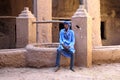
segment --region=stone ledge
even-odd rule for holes
[[[43,67],[47,67],[54,66],[55,64],[56,57],[55,53],[56,55],[56,49],[58,48],[52,48],[50,49],[46,48],[42,49],[38,47],[36,48],[34,48],[34,47],[30,45],[25,48],[27,49],[6,49],[0,50],[0,67],[38,67],[36,68]],[[102,47],[98,46],[100,47],[95,47],[93,50],[92,56],[93,56],[92,58],[93,64],[98,64],[109,63],[120,62],[120,46],[100,46]],[[64,66],[69,66],[69,58],[60,57],[62,58],[61,61],[61,65]]]
[[[92,59],[93,63],[93,64],[97,64],[108,63],[120,62],[120,46],[119,45],[117,46],[99,46],[94,48],[92,53],[93,55],[92,54],[93,58],[92,57],[93,61]]]
[[[2,49],[4,50],[0,50],[0,67],[25,67],[26,65],[25,53],[28,52],[24,49]]]
[[[48,67],[55,66],[56,56],[57,51],[57,47],[54,47],[48,48],[48,46],[46,48],[46,45],[48,45],[51,46],[49,45],[54,46],[51,44],[43,44],[45,47],[38,47],[40,46],[35,47],[35,44],[31,44],[33,45],[27,45],[26,48],[28,52],[26,55],[27,65],[27,66],[32,67],[39,67],[37,68],[42,67]],[[61,56],[61,61],[60,62],[62,63],[59,63],[63,66],[68,66],[70,61],[69,62],[69,58],[64,58],[66,57]]]

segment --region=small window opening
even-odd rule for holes
[[[105,26],[105,22],[101,22],[101,39],[103,39],[101,40],[106,39]]]

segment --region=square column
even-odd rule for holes
[[[52,20],[52,0],[34,0],[34,12],[37,19],[37,21]],[[52,41],[52,24],[50,23],[39,23],[41,24],[37,24],[37,42],[42,43],[51,43]]]
[[[92,24],[90,16],[87,14],[86,10],[85,10],[83,5],[80,5],[79,9],[78,9],[72,17],[72,27],[75,33],[75,40],[76,38],[75,47],[76,51],[75,56],[75,62],[76,66],[90,67],[92,64],[92,35],[91,31],[92,29],[91,22]]]
[[[100,4],[101,0],[93,0],[95,1],[91,0],[85,0],[85,7],[90,16],[91,16],[92,20],[92,42],[93,48],[96,46],[102,46],[101,37],[101,33],[100,28],[101,22],[100,24],[101,20],[100,8]]]
[[[32,43],[36,43],[36,24],[33,24],[34,21],[36,21],[36,19],[33,15],[26,6],[23,11],[22,11],[20,15],[19,13],[19,15],[16,19],[16,47],[19,48],[25,47],[26,45]]]

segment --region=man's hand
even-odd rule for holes
[[[62,43],[63,48],[67,50],[69,50],[70,46],[66,46],[63,44]]]

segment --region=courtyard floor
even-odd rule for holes
[[[89,68],[79,67],[75,67],[75,71],[77,72],[71,72],[73,71],[69,70],[69,67],[61,67],[61,68],[58,72],[54,72],[55,68],[54,67],[48,68],[38,68],[40,69],[36,68],[1,68],[0,71],[0,80],[120,80],[120,63],[114,63],[112,64],[107,64],[97,65],[93,65],[93,67]]]

